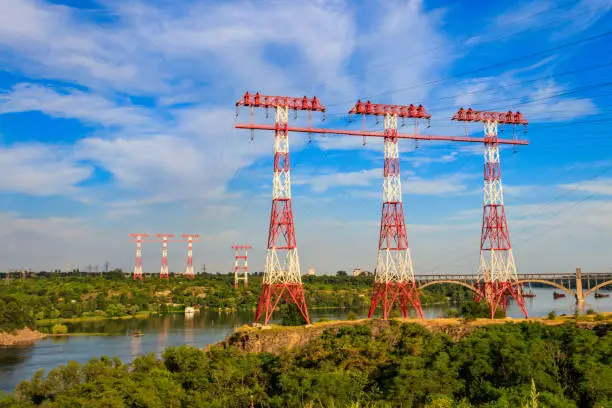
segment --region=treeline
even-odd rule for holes
[[[0,399],[0,406],[33,406],[192,407],[444,407],[609,407],[612,402],[612,330],[602,325],[595,331],[581,329],[571,324],[552,326],[531,323],[511,324],[483,327],[454,343],[446,334],[434,334],[419,325],[390,321],[389,326],[373,331],[373,323],[329,329],[305,346],[277,355],[262,353],[244,353],[233,347],[213,347],[206,352],[190,347],[168,348],[159,361],[152,355],[139,357],[130,365],[108,358],[94,359],[82,366],[72,361],[45,374],[41,371],[16,387],[16,393]]]
[[[142,281],[135,281],[118,271],[98,276],[80,276],[62,277],[57,274],[41,277],[0,282],[0,331],[9,331],[25,327],[34,327],[37,321],[54,319],[98,316],[109,317],[132,316],[144,312],[163,314],[183,310],[185,306],[219,309],[252,309],[256,307],[260,292],[262,276],[251,276],[248,288],[233,288],[233,276],[225,274],[199,274],[193,280],[180,276],[162,280],[157,277],[149,277]],[[350,308],[368,307],[373,278],[369,276],[305,276],[304,286],[309,307]],[[471,296],[466,289],[454,285],[442,286],[433,287],[421,293],[422,303],[444,302],[449,298],[456,300]]]

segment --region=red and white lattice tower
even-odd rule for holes
[[[239,280],[244,280],[244,287],[248,287],[248,249],[252,249],[250,245],[235,245],[231,248],[235,250],[234,278],[234,287],[237,288]],[[245,251],[243,255],[240,254],[241,251]],[[240,275],[242,271],[242,277]]]
[[[195,234],[182,234],[181,237],[187,239],[188,248],[187,253],[187,261],[185,273],[186,276],[192,279],[194,279],[195,276],[193,264],[193,242],[198,242],[201,235]]]
[[[158,238],[162,238],[162,254],[160,274],[160,279],[164,278],[169,279],[168,264],[167,254],[168,238],[174,237],[174,234],[158,234],[156,235]]]
[[[247,92],[236,104],[237,107],[242,106],[250,106],[252,123],[254,108],[275,109],[274,167],[273,182],[272,205],[262,288],[255,317],[255,323],[262,317],[266,326],[281,298],[288,303],[295,303],[307,323],[311,324],[302,286],[292,207],[290,173],[288,127],[289,110],[296,111],[300,110],[309,112],[309,120],[313,111],[325,112],[325,107],[321,105],[316,97],[310,99],[306,97],[300,98],[273,96],[265,96],[258,93],[251,95]]]
[[[365,115],[384,116],[384,159],[382,213],[380,228],[376,273],[368,318],[372,317],[378,305],[381,304],[383,320],[388,318],[396,301],[403,316],[407,317],[408,303],[413,306],[419,317],[423,318],[422,310],[414,275],[413,266],[408,241],[402,201],[402,191],[400,173],[397,124],[398,119],[415,118],[415,130],[419,119],[427,119],[431,117],[420,104],[417,108],[413,105],[405,106],[372,104],[369,100],[365,104],[358,101],[348,114],[361,114],[365,123]]]
[[[509,296],[513,298],[525,316],[528,317],[521,286],[518,282],[517,270],[512,251],[509,231],[505,212],[500,161],[498,130],[498,125],[526,126],[528,123],[520,112],[496,112],[465,110],[461,109],[454,115],[453,120],[468,122],[484,122],[484,206],[481,235],[480,254],[480,262],[478,276],[481,295],[489,302],[492,319],[498,307],[502,307],[506,313]]]
[[[133,280],[139,279],[143,281],[142,260],[142,248],[143,238],[148,237],[148,234],[130,234],[130,237],[134,238],[136,243],[136,258],[133,275]]]

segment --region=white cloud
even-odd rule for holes
[[[121,106],[100,96],[76,90],[61,91],[35,84],[22,83],[14,86],[10,92],[0,93],[0,113],[8,113],[38,111],[42,112],[52,117],[67,118],[74,118],[89,123],[95,123],[106,127],[111,126],[144,125],[152,120],[144,109],[132,106]]]
[[[566,189],[576,191],[582,191],[598,195],[612,195],[612,178],[600,178],[596,180],[589,180],[576,183],[563,184],[559,187]]]
[[[20,145],[4,148],[0,146],[0,166],[3,170],[0,180],[0,191],[16,193],[25,193],[36,196],[55,195],[71,195],[77,192],[75,184],[88,178],[92,170],[86,166],[78,165],[71,159],[65,148],[49,145],[37,144],[35,145]]]
[[[473,178],[463,174],[455,174],[436,177],[431,177],[425,178],[415,175],[409,174],[402,179],[402,188],[404,194],[426,195],[439,196],[453,196],[468,193],[469,189],[465,182],[466,179]]]
[[[326,174],[306,176],[307,177],[294,179],[293,183],[297,185],[310,185],[313,192],[318,193],[322,193],[333,187],[344,187],[367,186],[371,185],[374,180],[380,178],[382,179],[382,169],[371,169],[352,172],[339,172],[331,171]]]

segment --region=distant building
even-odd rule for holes
[[[353,276],[356,277],[360,275],[361,275],[362,272],[360,268],[354,268],[353,272]]]
[[[315,268],[308,268],[307,273],[308,276],[314,276],[315,274]]]

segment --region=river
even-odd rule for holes
[[[19,382],[30,378],[40,367],[48,370],[71,360],[84,363],[95,357],[105,355],[110,357],[117,356],[124,361],[130,361],[136,356],[152,352],[159,356],[166,347],[186,344],[201,348],[207,345],[221,341],[241,325],[251,323],[254,317],[252,311],[229,312],[203,311],[191,318],[180,315],[170,315],[165,317],[146,319],[116,320],[74,323],[67,325],[71,333],[90,332],[117,334],[110,336],[81,336],[43,339],[31,345],[15,347],[0,348],[0,390],[12,391]],[[573,314],[575,310],[575,300],[570,297],[553,300],[552,289],[544,288],[534,288],[535,298],[526,299],[529,314],[533,317],[545,316],[553,310],[558,314]],[[310,311],[313,322],[323,319],[345,319],[350,311],[333,309],[323,310],[314,309]],[[591,295],[585,302],[585,310],[591,308],[597,311],[612,311],[612,297],[596,299]],[[449,305],[434,305],[423,307],[425,318],[444,317],[449,309]],[[518,308],[512,300],[508,309],[508,315],[512,317],[522,317]],[[367,317],[367,310],[353,310],[360,317]],[[143,333],[143,337],[133,337],[128,335],[139,331]]]

